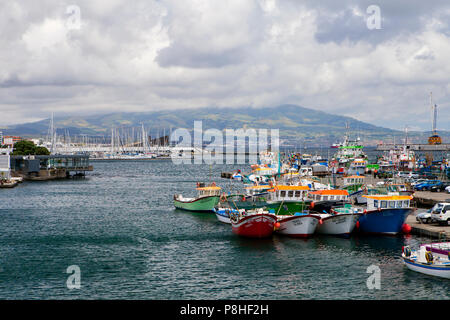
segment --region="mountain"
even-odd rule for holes
[[[125,130],[133,127],[138,131],[143,123],[150,136],[159,136],[163,134],[163,127],[167,135],[170,129],[182,128],[193,129],[194,121],[203,120],[203,130],[211,128],[222,130],[226,128],[235,129],[243,128],[268,129],[280,129],[280,137],[285,144],[298,145],[326,145],[341,141],[346,131],[346,123],[350,127],[349,134],[354,137],[359,136],[365,145],[376,145],[379,141],[392,142],[394,136],[397,142],[404,138],[404,132],[372,125],[349,117],[336,115],[294,105],[282,105],[277,107],[255,108],[207,108],[172,110],[151,112],[141,112],[127,113],[123,112],[83,117],[68,116],[54,118],[54,124],[59,135],[67,132],[72,136],[81,135],[100,136],[109,137],[113,128],[121,128]],[[41,121],[17,125],[2,129],[5,135],[19,135],[27,137],[45,137],[48,131],[50,120],[46,119]],[[425,132],[411,132],[407,135],[411,141],[425,143],[429,133]],[[440,132],[445,141],[450,136],[449,132]]]

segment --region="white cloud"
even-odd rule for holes
[[[450,52],[449,4],[438,0],[433,7],[415,0],[417,7],[396,5],[388,1],[379,1],[383,22],[383,30],[368,30],[365,21],[367,3],[350,0],[338,5],[333,1],[287,1],[265,0],[243,1],[233,0],[213,2],[205,0],[195,0],[187,4],[175,0],[130,2],[119,0],[105,2],[81,0],[75,4],[81,9],[81,30],[68,30],[66,8],[73,4],[47,0],[38,4],[30,0],[19,3],[5,3],[0,11],[0,98],[0,125],[48,116],[49,112],[63,113],[80,112],[145,111],[172,108],[216,106],[270,106],[292,103],[333,113],[349,115],[374,124],[402,129],[407,124],[429,130],[428,94],[432,90],[439,107],[441,128],[450,128],[449,96]]]

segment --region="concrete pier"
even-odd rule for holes
[[[450,194],[443,192],[418,191],[417,190],[414,194],[414,199],[416,202],[418,207],[421,207],[430,208],[436,204],[436,203],[443,202],[450,202]]]
[[[411,226],[411,233],[415,235],[435,238],[444,241],[450,241],[450,226],[442,226],[435,223],[429,224],[424,224],[416,220],[416,214],[412,214],[407,217],[406,222],[408,224]]]

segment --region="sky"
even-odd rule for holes
[[[331,113],[349,116],[373,124],[394,129],[431,130],[430,91],[438,108],[438,129],[450,130],[450,2],[446,0],[353,1],[321,0],[193,0],[189,1],[115,0],[104,1],[78,0],[65,1],[33,0],[12,1],[0,0],[0,126],[41,120],[50,116],[83,115],[117,112],[155,111],[170,109],[209,107],[231,108],[276,106],[284,104],[294,104]]]

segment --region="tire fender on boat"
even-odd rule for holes
[[[433,258],[434,258],[431,252],[429,251],[428,250],[425,254],[425,257],[428,263],[431,264],[433,262]]]

